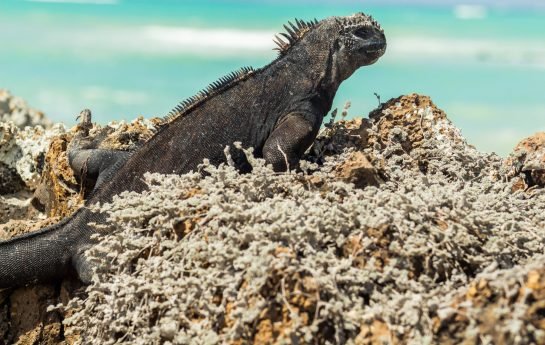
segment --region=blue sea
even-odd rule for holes
[[[72,125],[81,108],[90,108],[99,123],[123,119],[130,120],[137,116],[163,116],[180,101],[194,94],[219,77],[243,66],[261,67],[276,57],[272,35],[283,30],[281,25],[296,17],[307,20],[335,15],[347,15],[361,11],[373,15],[384,27],[389,45],[385,56],[375,65],[363,68],[343,84],[335,100],[335,107],[342,107],[346,101],[352,101],[351,115],[364,115],[377,106],[376,92],[384,100],[413,92],[430,95],[437,105],[444,109],[470,142],[480,149],[505,155],[522,138],[545,128],[545,10],[541,2],[517,1],[472,1],[470,5],[454,1],[300,1],[156,0],[150,1],[128,0],[0,0],[0,87],[26,99],[32,106],[42,110],[52,119]]]

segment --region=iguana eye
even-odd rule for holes
[[[363,39],[367,39],[371,37],[372,35],[372,31],[370,28],[366,27],[362,27],[354,31],[353,34],[358,37]]]

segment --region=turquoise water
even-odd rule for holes
[[[280,30],[285,22],[296,17],[307,19],[349,14],[360,11],[372,14],[385,28],[389,44],[387,53],[377,64],[363,68],[343,84],[335,100],[335,106],[340,107],[349,99],[352,103],[352,115],[365,115],[378,104],[374,92],[381,95],[382,100],[412,92],[430,95],[461,129],[468,140],[482,150],[506,154],[519,139],[545,128],[545,10],[530,7],[498,8],[480,6],[366,5],[362,2],[345,4],[290,2],[212,1],[56,0],[23,1],[1,0],[0,5],[0,85],[25,98],[32,106],[42,109],[54,120],[72,124],[80,110],[87,107],[93,111],[95,121],[103,123],[113,119],[131,119],[138,115],[162,116],[181,100],[192,95],[220,76],[247,64],[258,68],[274,58],[272,35]]]

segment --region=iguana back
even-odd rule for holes
[[[173,110],[152,137],[130,154],[93,149],[76,149],[69,154],[72,167],[77,171],[84,169],[97,176],[96,187],[82,209],[56,225],[0,243],[0,287],[10,287],[61,278],[73,267],[84,282],[90,282],[93,267],[83,254],[94,242],[91,237],[95,230],[88,223],[105,223],[107,214],[100,212],[93,213],[86,207],[98,203],[109,203],[115,195],[125,191],[143,191],[146,187],[142,180],[145,173],[181,174],[196,170],[205,158],[214,165],[225,161],[224,149],[228,145],[239,170],[247,172],[252,170],[242,153],[232,146],[239,141],[243,147],[254,147],[256,156],[263,157],[277,172],[296,167],[301,156],[314,140],[324,117],[329,111],[339,85],[359,67],[374,63],[385,51],[386,43],[383,31],[371,17],[360,13],[349,17],[333,17],[322,21],[304,22],[297,20],[295,25],[285,26],[287,33],[283,34],[287,42],[277,37],[279,57],[270,64],[256,71],[246,68],[221,79]]]

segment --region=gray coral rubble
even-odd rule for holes
[[[52,139],[66,131],[65,127],[61,124],[52,125],[42,112],[29,107],[21,98],[13,96],[6,90],[0,89],[0,225],[10,220],[23,218],[30,213],[30,192],[35,189],[39,182],[44,155]]]
[[[311,343],[338,344],[398,343],[423,344],[469,339],[481,343],[538,343],[545,341],[545,325],[528,296],[542,280],[545,243],[545,189],[512,190],[512,182],[501,173],[502,159],[493,154],[484,154],[467,144],[457,128],[428,100],[414,95],[384,104],[365,121],[341,121],[326,128],[302,163],[301,171],[278,174],[247,152],[254,172],[241,175],[229,164],[216,167],[203,163],[206,178],[195,172],[181,176],[146,175],[149,190],[140,194],[123,192],[110,204],[97,206],[109,212],[109,223],[101,226],[102,242],[88,253],[101,264],[84,298],[75,298],[60,308],[73,309],[73,314],[64,320],[66,332],[78,334],[83,343],[100,344],[128,343],[132,344]],[[340,177],[339,167],[346,166],[355,155],[362,155],[372,164],[378,183],[357,186]],[[478,292],[488,289],[510,301],[494,311],[502,319],[484,330]],[[523,285],[527,294],[517,299]]]

